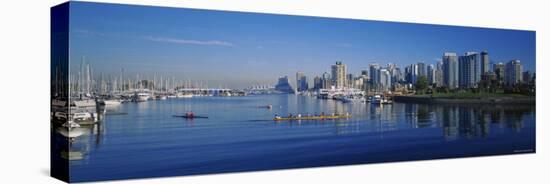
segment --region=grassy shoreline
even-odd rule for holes
[[[446,103],[457,104],[533,104],[533,106],[536,102],[536,96],[534,95],[513,94],[497,93],[484,93],[460,92],[455,93],[445,93],[425,94],[421,95],[399,96],[394,97],[394,100],[397,102],[427,103],[432,104],[442,104]]]

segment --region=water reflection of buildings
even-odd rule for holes
[[[512,130],[518,132],[524,127],[524,115],[535,110],[528,106],[524,107],[518,106],[514,107],[494,106],[482,106],[470,107],[466,106],[454,107],[439,107],[443,109],[442,117],[444,137],[448,140],[456,140],[459,136],[470,139],[479,137],[484,138],[488,137],[491,131],[491,124],[496,124],[501,125],[495,127],[503,128],[507,128]]]
[[[468,106],[464,105],[460,106],[456,105],[434,105],[412,104],[401,104],[404,109],[404,116],[405,122],[413,128],[441,127],[446,140],[455,140],[461,137],[470,139],[475,138],[486,138],[490,135],[491,124],[498,125],[495,127],[510,129],[518,133],[524,126],[524,115],[534,111],[534,106],[506,106],[480,105]],[[372,114],[376,114],[376,111],[371,111]]]

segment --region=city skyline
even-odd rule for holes
[[[242,88],[257,84],[275,84],[279,76],[291,76],[291,81],[296,81],[293,77],[297,71],[302,71],[311,85],[315,76],[320,76],[325,72],[331,72],[329,67],[336,61],[343,61],[347,66],[348,72],[356,75],[368,68],[370,63],[378,63],[384,66],[389,63],[395,63],[403,71],[405,66],[420,62],[436,65],[444,52],[453,52],[459,55],[470,51],[481,52],[487,50],[490,56],[490,63],[505,63],[518,58],[523,66],[523,70],[535,73],[535,33],[530,31],[492,29],[416,24],[295,16],[186,9],[168,9],[156,7],[113,5],[106,6],[87,2],[85,7],[76,2],[72,8],[79,10],[71,15],[71,69],[77,68],[84,55],[97,73],[116,74],[124,67],[128,76],[142,75],[151,77],[155,74],[203,82],[213,86],[221,84],[236,88]]]

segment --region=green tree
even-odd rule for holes
[[[428,87],[428,81],[426,76],[422,75],[423,76],[420,76],[417,80],[415,87],[416,87],[416,92],[420,94],[424,94],[425,91]]]

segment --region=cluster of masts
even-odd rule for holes
[[[152,78],[137,74],[135,76],[126,76],[124,72],[124,68],[121,69],[119,74],[108,74],[108,75],[101,73],[95,77],[89,62],[85,62],[85,58],[83,56],[79,70],[72,75],[69,76],[69,85],[71,96],[89,96],[93,94],[100,95],[107,95],[128,93],[132,93],[140,91],[147,91],[163,93],[173,93],[183,89],[205,89],[209,88],[207,83],[201,82],[194,82],[189,79],[185,80],[179,80],[174,77],[168,77],[161,75],[153,74]],[[219,89],[227,89],[227,87],[219,87]]]

